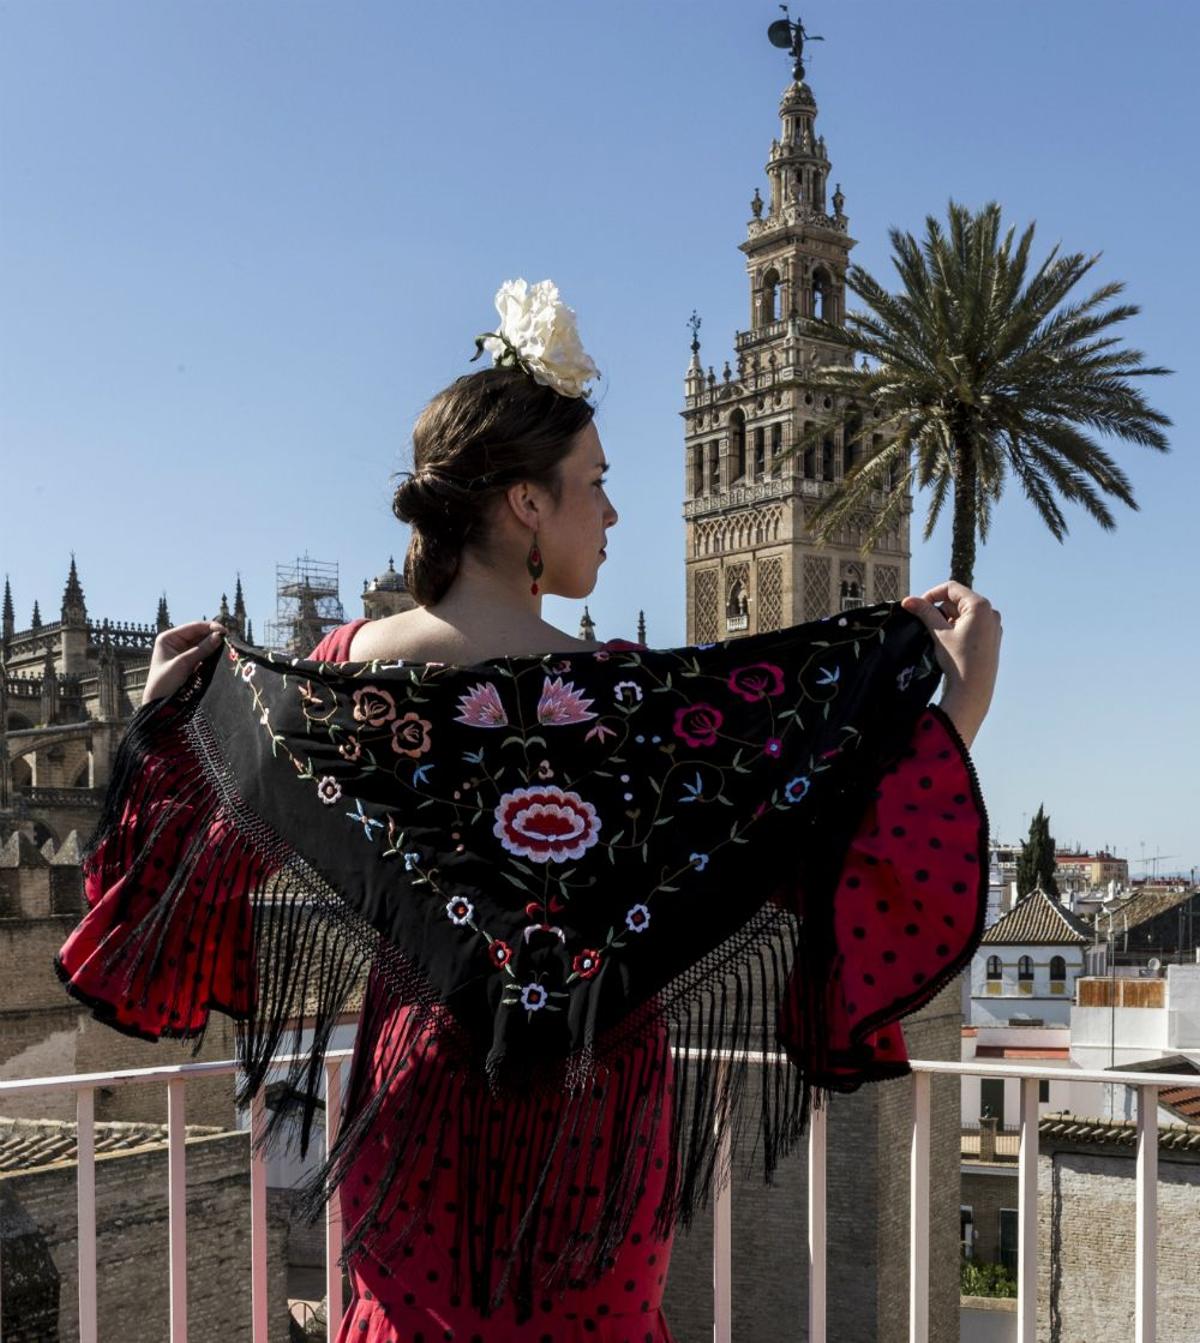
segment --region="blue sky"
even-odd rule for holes
[[[0,567],[10,575],[22,627],[35,599],[55,619],[72,547],[93,615],[149,622],[164,588],[175,621],[212,613],[240,570],[256,631],[273,614],[275,565],[305,552],[340,564],[346,614],[358,615],[362,580],[404,553],[406,532],[390,515],[389,475],[407,464],[408,431],[426,398],[464,369],[504,278],[556,279],[605,375],[599,420],[620,517],[591,607],[601,637],[631,634],[642,606],[652,644],[683,642],[681,397],[692,307],[702,314],[703,359],[720,367],[749,311],[741,242],[790,67],[764,36],[778,9],[771,3],[391,3],[348,0],[19,0],[0,12]],[[1200,9],[1183,3],[828,1],[799,10],[815,34],[808,73],[862,265],[890,283],[887,228],[917,229],[952,196],[974,205],[995,197],[1013,222],[1038,221],[1038,247],[1102,252],[1093,280],[1121,279],[1142,311],[1125,338],[1178,373],[1147,388],[1174,423],[1171,455],[1119,448],[1141,506],[1107,534],[1076,510],[1061,547],[1010,490],[977,565],[977,584],[1005,614],[1004,659],[994,708],[974,751],[997,835],[1014,839],[1043,802],[1058,840],[1165,857],[1159,870],[1200,865],[1195,516],[1200,477],[1194,446],[1200,411],[1194,375],[1198,200],[1193,92]],[[948,530],[922,544],[918,497],[912,568],[917,592],[946,576]],[[546,615],[573,631],[580,608],[552,599]]]

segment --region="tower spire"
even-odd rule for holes
[[[68,577],[64,590],[61,609],[61,618],[64,624],[85,624],[87,619],[87,609],[77,571],[75,555],[72,550]]]
[[[5,646],[11,642],[15,632],[15,617],[9,577],[6,573],[3,602],[2,627],[2,635],[0,635]]]
[[[156,628],[159,632],[170,628],[170,618],[167,603],[166,594],[164,590],[159,600],[156,618]]]

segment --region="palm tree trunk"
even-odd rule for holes
[[[957,439],[955,443],[951,564],[949,577],[967,587],[972,586],[976,546],[976,499],[977,465],[969,443],[963,439]]]

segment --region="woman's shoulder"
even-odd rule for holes
[[[370,621],[366,616],[349,621],[326,634],[308,655],[311,660],[350,661],[350,649],[357,631]]]

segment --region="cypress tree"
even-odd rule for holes
[[[1022,851],[1017,862],[1017,880],[1018,898],[1023,897],[1038,886],[1049,895],[1058,899],[1059,892],[1055,876],[1056,856],[1056,846],[1049,829],[1049,823],[1042,804],[1031,822],[1028,839],[1022,843]]]

